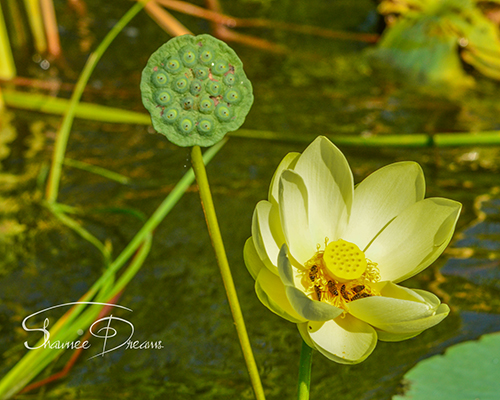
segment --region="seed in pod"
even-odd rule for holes
[[[188,95],[183,98],[181,103],[182,107],[186,110],[192,110],[194,107],[195,101],[194,97]]]
[[[176,74],[180,72],[182,70],[183,66],[179,58],[175,56],[174,56],[165,61],[165,68],[169,73]]]
[[[155,95],[155,99],[158,105],[165,106],[169,105],[173,100],[173,94],[170,90],[166,89],[161,89],[157,91]]]
[[[172,88],[177,92],[182,94],[188,91],[190,87],[189,79],[185,76],[181,76],[174,80],[174,81],[172,85]]]
[[[182,134],[188,134],[192,132],[195,127],[195,123],[192,117],[188,116],[184,116],[179,119],[177,126],[177,127]]]
[[[211,66],[212,62],[214,61],[216,54],[216,53],[212,47],[204,45],[200,48],[199,55],[199,60],[203,65],[207,66]]]
[[[184,65],[189,68],[194,67],[197,63],[197,50],[192,46],[189,45],[185,46],[179,50],[179,54]]]
[[[159,68],[152,74],[151,79],[151,81],[155,87],[165,87],[169,82],[169,77],[167,73],[163,69]]]
[[[226,105],[222,103],[220,103],[216,106],[215,110],[215,114],[218,119],[222,122],[224,122],[228,121],[233,117],[233,113],[231,108]]]
[[[201,81],[197,80],[194,80],[191,82],[190,89],[191,94],[196,96],[196,95],[200,94],[203,88],[203,85]]]
[[[201,67],[197,67],[194,71],[194,73],[197,79],[202,80],[204,80],[208,78],[209,76],[209,71],[207,67],[199,66]]]
[[[215,123],[213,119],[210,116],[206,116],[201,119],[200,120],[197,126],[197,130],[202,134],[208,134],[212,132],[215,128]]]
[[[167,124],[172,124],[176,121],[177,121],[180,116],[180,110],[176,107],[171,107],[167,109],[166,109],[163,114],[162,116],[165,122],[169,123]]]
[[[210,81],[207,81],[205,88],[208,93],[212,96],[217,96],[221,94],[222,92],[222,85],[220,82],[216,81],[208,80]]]
[[[229,64],[225,61],[220,59],[216,61],[215,62],[211,69],[212,73],[219,76],[223,75],[229,71]]]
[[[234,88],[232,88],[226,92],[224,96],[224,101],[225,101],[231,104],[237,104],[241,101],[242,97],[241,93],[238,89]]]
[[[203,96],[200,101],[199,104],[199,111],[206,114],[213,112],[215,108],[215,104],[213,100],[213,99],[208,96]]]
[[[236,74],[232,73],[227,73],[224,77],[223,81],[226,85],[231,86],[235,85],[237,82],[237,78]]]

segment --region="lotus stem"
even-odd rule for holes
[[[245,361],[247,366],[256,399],[259,400],[264,400],[265,397],[257,367],[253,354],[235,287],[224,247],[214,206],[210,190],[204,162],[203,162],[201,150],[199,146],[194,146],[191,153],[193,168],[199,188],[200,196],[210,237],[213,245],[231,310]]]
[[[312,354],[313,350],[302,340],[302,345],[300,357],[299,372],[299,379],[297,399],[300,400],[309,400],[310,386],[311,376],[312,358]]]

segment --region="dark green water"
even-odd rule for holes
[[[120,350],[89,360],[82,356],[65,379],[47,386],[41,395],[32,392],[19,398],[76,399],[252,399],[252,393],[196,191],[193,186],[155,232],[152,251],[138,275],[128,286],[118,303],[133,310],[132,314],[118,314],[135,324],[134,340],[163,341],[163,350]],[[456,343],[500,330],[500,153],[499,148],[411,149],[341,147],[350,163],[357,182],[379,167],[402,159],[420,162],[426,174],[427,196],[447,197],[463,202],[464,208],[451,249],[428,269],[403,285],[433,291],[451,306],[453,312],[442,323],[411,340],[398,343],[380,343],[368,360],[357,366],[340,366],[314,353],[311,399],[386,400],[403,389],[402,377],[415,363]],[[367,44],[336,41],[279,31],[253,29],[243,31],[287,45],[293,51],[286,55],[277,55],[233,44],[254,86],[255,103],[243,128],[285,132],[291,139],[298,134],[310,135],[311,141],[319,134],[383,134],[500,130],[498,84],[479,79],[477,87],[465,96],[446,97],[437,93],[417,91],[416,85],[394,83],[381,72],[375,72],[362,56]],[[77,300],[102,273],[102,259],[97,250],[60,223],[41,206],[44,170],[48,167],[60,117],[9,109],[15,133],[0,169],[0,252],[0,330],[1,376],[25,353],[22,319],[34,312],[53,305]],[[82,224],[96,236],[111,243],[116,257],[141,226],[141,222],[129,214],[111,212],[110,208],[134,209],[150,216],[190,164],[188,149],[179,149],[145,127],[75,120],[66,156],[113,170],[132,178],[132,185],[123,185],[65,166],[59,202],[83,208]],[[305,144],[232,138],[207,167],[222,233],[258,365],[268,399],[289,399],[295,396],[301,340],[295,325],[277,317],[257,301],[252,280],[243,263],[242,248],[250,233],[251,214],[257,202],[267,197],[268,184],[277,165],[287,152],[304,150]],[[150,54],[168,38],[146,14],[140,14],[110,47],[93,75],[83,100],[143,112],[139,91],[140,73]],[[223,10],[236,16],[255,16],[354,31],[375,31],[374,5],[367,1],[289,1],[226,2]],[[16,56],[20,75],[42,79],[72,81],[82,68],[88,54],[80,50],[81,37],[77,18],[62,1],[56,3],[66,67],[54,63],[46,72],[30,59],[30,52]],[[95,45],[130,6],[129,2],[88,2],[90,37]],[[178,16],[194,33],[205,33],[209,27],[204,21]],[[64,354],[44,376],[62,369],[70,354]],[[61,90],[61,98],[71,94]]]

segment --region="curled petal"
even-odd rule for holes
[[[335,318],[341,314],[344,311],[341,309],[326,303],[310,299],[304,292],[295,286],[293,273],[293,269],[287,256],[287,249],[286,244],[282,246],[278,260],[279,275],[285,287],[286,295],[292,307],[304,320],[315,321],[323,321]]]
[[[272,178],[269,190],[268,197],[269,201],[274,204],[277,204],[279,200],[279,179],[282,172],[286,169],[293,169],[300,154],[296,152],[291,152],[286,155],[280,163],[275,172]]]
[[[420,272],[432,263],[444,250],[451,239],[461,208],[461,203],[442,198],[429,198],[418,202],[407,208],[392,221],[373,241],[365,252],[366,257],[377,263],[380,270],[382,280],[387,281],[400,282]]]
[[[347,161],[345,157],[335,145],[325,137],[321,136],[311,143],[299,158],[294,169],[303,179],[307,189],[308,197],[308,219],[314,245],[324,243],[326,236],[331,240],[336,240],[341,237],[347,225],[348,216],[351,208],[353,193],[353,176]]]
[[[449,310],[448,306],[441,304],[436,296],[428,292],[420,290],[413,290],[402,287],[389,282],[382,282],[372,286],[382,295],[364,298],[349,303],[349,312],[357,318],[368,323],[374,327],[387,333],[416,335],[424,330],[437,324],[448,315]]]
[[[267,268],[262,268],[257,277],[255,284],[255,289],[258,297],[261,302],[272,311],[281,317],[295,323],[299,323],[307,321],[299,315],[293,308],[288,300],[285,291],[285,287],[278,276],[269,271]]]
[[[318,351],[333,361],[344,364],[356,364],[365,360],[373,351],[377,343],[377,334],[374,328],[362,321],[348,314],[344,316],[323,323],[315,322],[309,322],[307,325],[307,333]]]
[[[252,277],[256,279],[261,269],[266,267],[259,256],[255,248],[253,237],[251,237],[245,242],[244,249],[244,261],[247,268]]]
[[[260,201],[257,205],[254,212],[252,220],[252,235],[256,251],[261,259],[268,268],[277,274],[277,259],[280,247],[284,242],[284,236],[282,232],[281,227],[278,208],[267,201]]]
[[[374,172],[355,187],[352,209],[347,230],[343,237],[346,240],[354,243],[363,251],[367,246],[387,224],[405,209],[424,198],[425,190],[425,182],[421,166],[414,162],[398,162],[384,167]]]
[[[291,170],[285,170],[281,175],[280,182],[279,199],[280,217],[284,234],[292,256],[300,263],[303,264],[314,255],[316,246],[311,240],[307,211],[308,209],[308,195],[307,190],[301,177]]]

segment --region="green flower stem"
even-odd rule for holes
[[[298,391],[297,400],[309,400],[310,386],[311,374],[312,358],[312,354],[313,350],[302,340],[302,345],[300,357],[299,372],[299,378]]]
[[[97,166],[84,162],[67,158],[64,158],[63,163],[68,166],[79,169],[102,176],[106,178],[117,182],[123,184],[129,184],[131,180],[127,177],[118,173],[108,170],[102,167]]]
[[[57,198],[61,175],[63,162],[66,149],[72,124],[75,117],[76,109],[85,87],[95,67],[105,51],[118,34],[143,7],[147,1],[139,1],[126,13],[110,31],[99,45],[95,52],[91,54],[79,78],[74,90],[67,110],[57,136],[53,158],[46,193],[46,198],[49,203],[55,202]]]
[[[242,350],[255,394],[256,399],[260,400],[264,400],[265,397],[257,367],[253,354],[244,321],[224,247],[213,202],[201,150],[199,146],[194,146],[191,153],[193,168],[199,188],[200,195],[208,229],[219,266],[231,310],[236,328]]]

